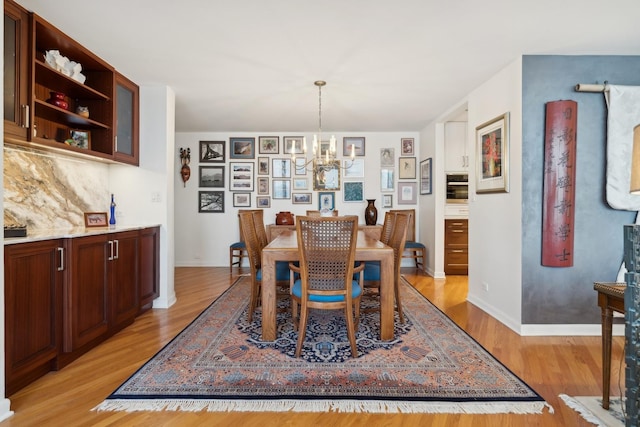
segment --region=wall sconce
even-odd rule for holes
[[[634,129],[633,136],[633,143],[631,163],[630,193],[637,195],[640,195],[640,125],[636,125]]]
[[[186,182],[189,180],[191,173],[189,166],[190,160],[190,148],[180,148],[180,157],[182,165],[180,172],[185,188],[186,186]]]

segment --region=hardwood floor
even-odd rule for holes
[[[95,412],[91,410],[186,326],[238,277],[238,268],[230,275],[228,267],[210,268],[177,268],[175,274],[177,303],[168,310],[152,310],[139,317],[135,323],[60,371],[50,373],[9,397],[14,416],[0,423],[0,427],[19,426],[228,426],[400,426],[591,426],[560,401],[558,394],[581,395],[601,395],[601,337],[521,337],[482,311],[466,301],[467,284],[465,276],[453,276],[440,280],[417,274],[415,269],[403,269],[403,273],[415,287],[542,396],[555,409],[553,415],[547,410],[542,415],[389,414],[287,413],[127,412]],[[624,342],[622,337],[614,337],[611,395],[619,395],[618,377]]]

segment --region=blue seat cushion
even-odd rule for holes
[[[287,261],[276,261],[276,281],[286,281],[290,280],[290,270]],[[262,280],[262,269],[259,269],[257,273],[257,280],[260,281]]]
[[[405,249],[425,249],[425,245],[419,242],[411,241],[407,241],[405,244]]]
[[[314,295],[310,295],[309,300],[316,302],[337,302],[344,301],[344,297],[340,295],[332,295],[324,296]],[[301,279],[297,279],[294,283],[292,290],[292,294],[300,299],[302,296],[302,286]],[[352,283],[352,298],[356,298],[360,296],[362,291],[360,286],[358,282],[354,280]]]
[[[365,267],[363,271],[363,280],[368,281],[379,281],[381,273],[380,270],[381,269],[379,261],[369,261],[365,263]]]
[[[244,242],[240,241],[238,242],[232,243],[230,246],[230,248],[235,249],[242,249],[246,248],[246,246]]]

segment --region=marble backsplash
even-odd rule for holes
[[[28,230],[63,229],[84,226],[84,212],[109,212],[110,196],[108,188],[108,165],[92,161],[61,156],[56,154],[5,145],[3,152],[4,156],[4,225],[26,225]]]

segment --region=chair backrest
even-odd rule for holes
[[[262,248],[268,244],[268,240],[266,230],[264,223],[264,212],[261,208],[260,210],[253,210],[252,213],[254,222],[255,230]]]
[[[395,218],[397,214],[396,212],[391,212],[386,212],[379,240],[384,244],[388,244],[392,234],[395,223]]]
[[[254,213],[250,211],[238,212],[239,220],[243,234],[242,238],[245,243],[246,249],[248,254],[252,277],[256,277],[256,273],[261,267],[261,254],[263,246],[256,231],[254,216]]]
[[[240,241],[244,241],[243,233],[242,228],[242,224],[239,220],[239,239]],[[245,212],[264,212],[260,209],[261,210],[243,209],[239,209],[238,212],[238,214]],[[238,217],[239,219],[239,214]]]
[[[406,213],[410,214],[410,218],[409,223],[407,229],[407,234],[406,241],[416,241],[415,238],[415,209],[405,209],[401,210],[391,210],[388,212],[402,213]]]
[[[298,217],[296,228],[300,258],[301,276],[303,285],[302,297],[306,298],[308,294],[331,295],[339,295],[346,294],[348,299],[350,300],[358,227],[358,217],[354,215],[340,217]]]
[[[402,258],[406,241],[407,241],[407,232],[410,222],[411,215],[408,213],[397,212],[393,214],[395,217],[394,224],[388,244],[394,251],[394,280],[398,282],[400,275],[400,270]]]

